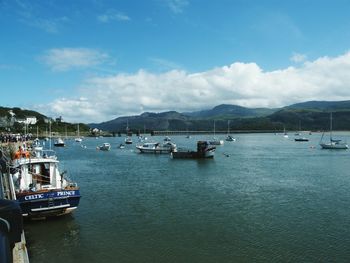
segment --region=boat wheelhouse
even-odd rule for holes
[[[50,216],[56,216],[70,213],[76,209],[79,203],[80,197],[80,192],[78,186],[67,177],[64,172],[60,172],[58,166],[59,162],[53,151],[42,150],[44,151],[35,151],[28,154],[22,155],[18,158],[12,161],[11,170],[16,196],[21,208],[23,216],[31,218],[44,218]]]

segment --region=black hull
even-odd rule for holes
[[[78,189],[74,191],[57,191],[37,194],[33,193],[26,195],[22,195],[17,198],[20,205],[22,212],[22,216],[30,218],[42,218],[58,216],[70,213],[74,211],[78,207],[81,196]],[[60,193],[71,193],[71,195],[69,196],[60,195]]]

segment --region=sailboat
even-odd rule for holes
[[[305,137],[302,137],[301,135],[301,131],[300,133],[301,129],[301,121],[299,121],[299,131],[295,133],[296,138],[295,136],[294,140],[297,142],[305,142],[309,141],[309,139]]]
[[[289,137],[285,129],[285,125],[284,127],[284,138],[288,138]]]
[[[230,121],[228,121],[228,131],[227,132],[226,141],[236,141],[236,139],[232,136],[228,133],[231,133],[229,131],[229,127]]]
[[[133,142],[131,136],[131,134],[129,130],[128,123],[128,119],[127,121],[126,132],[127,136],[124,140],[125,144],[132,144]]]
[[[332,113],[330,113],[330,138],[329,142],[323,143],[322,141],[324,134],[323,132],[323,134],[320,141],[320,145],[322,149],[347,149],[349,148],[347,144],[339,139],[333,139],[332,134]]]
[[[215,120],[214,123],[214,135],[213,140],[209,141],[209,144],[212,145],[223,145],[224,143],[224,141],[222,140],[217,139],[215,136]]]
[[[79,137],[75,138],[75,142],[82,142],[82,138],[80,137],[79,124],[78,122],[77,127],[77,136]]]

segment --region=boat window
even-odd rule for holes
[[[40,166],[40,172],[42,184],[50,184],[50,167],[48,163],[42,163]]]

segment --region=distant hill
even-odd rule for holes
[[[284,108],[284,109],[293,110],[303,110],[322,111],[342,111],[342,110],[346,111],[350,110],[350,101],[310,101],[306,102],[294,104],[293,104]]]
[[[77,124],[68,123],[68,122],[57,121],[40,113],[36,111],[26,109],[22,109],[18,107],[11,108],[7,107],[0,107],[0,130],[2,131],[10,129],[13,132],[23,132],[24,125],[16,121],[22,120],[28,117],[36,117],[37,123],[32,125],[28,125],[28,132],[35,132],[37,126],[40,133],[48,130],[48,121],[51,120],[51,129],[53,133],[58,133],[63,134],[67,131],[69,133],[75,133],[77,129]],[[89,132],[90,128],[86,124],[80,123],[80,132],[85,133]]]
[[[183,113],[184,114],[191,117],[202,118],[234,118],[253,117],[257,117],[266,116],[276,111],[278,109],[260,108],[248,108],[236,105],[222,104],[221,104],[209,110],[204,110],[200,111]]]
[[[235,105],[222,104],[211,109],[193,112],[189,112],[179,113],[175,111],[171,111],[159,113],[153,113],[147,112],[137,116],[124,117],[120,117],[113,120],[101,123],[89,124],[89,127],[116,132],[125,132],[128,121],[129,128],[134,131],[143,131],[145,126],[147,131],[158,130],[171,130],[212,131],[215,119],[216,131],[223,131],[227,130],[228,120],[230,120],[230,130],[283,130],[284,127],[289,130],[299,130],[299,125],[301,130],[327,130],[329,127],[329,112],[333,111],[333,126],[334,130],[350,130],[350,101],[308,101],[287,106],[279,109],[259,108],[247,108]]]
[[[0,107],[0,117],[11,117],[10,111],[12,111],[18,119],[22,119],[26,117],[36,117],[38,121],[42,120],[42,121],[47,118],[46,116],[38,112],[31,110],[22,109],[17,107],[12,108],[4,107]]]

